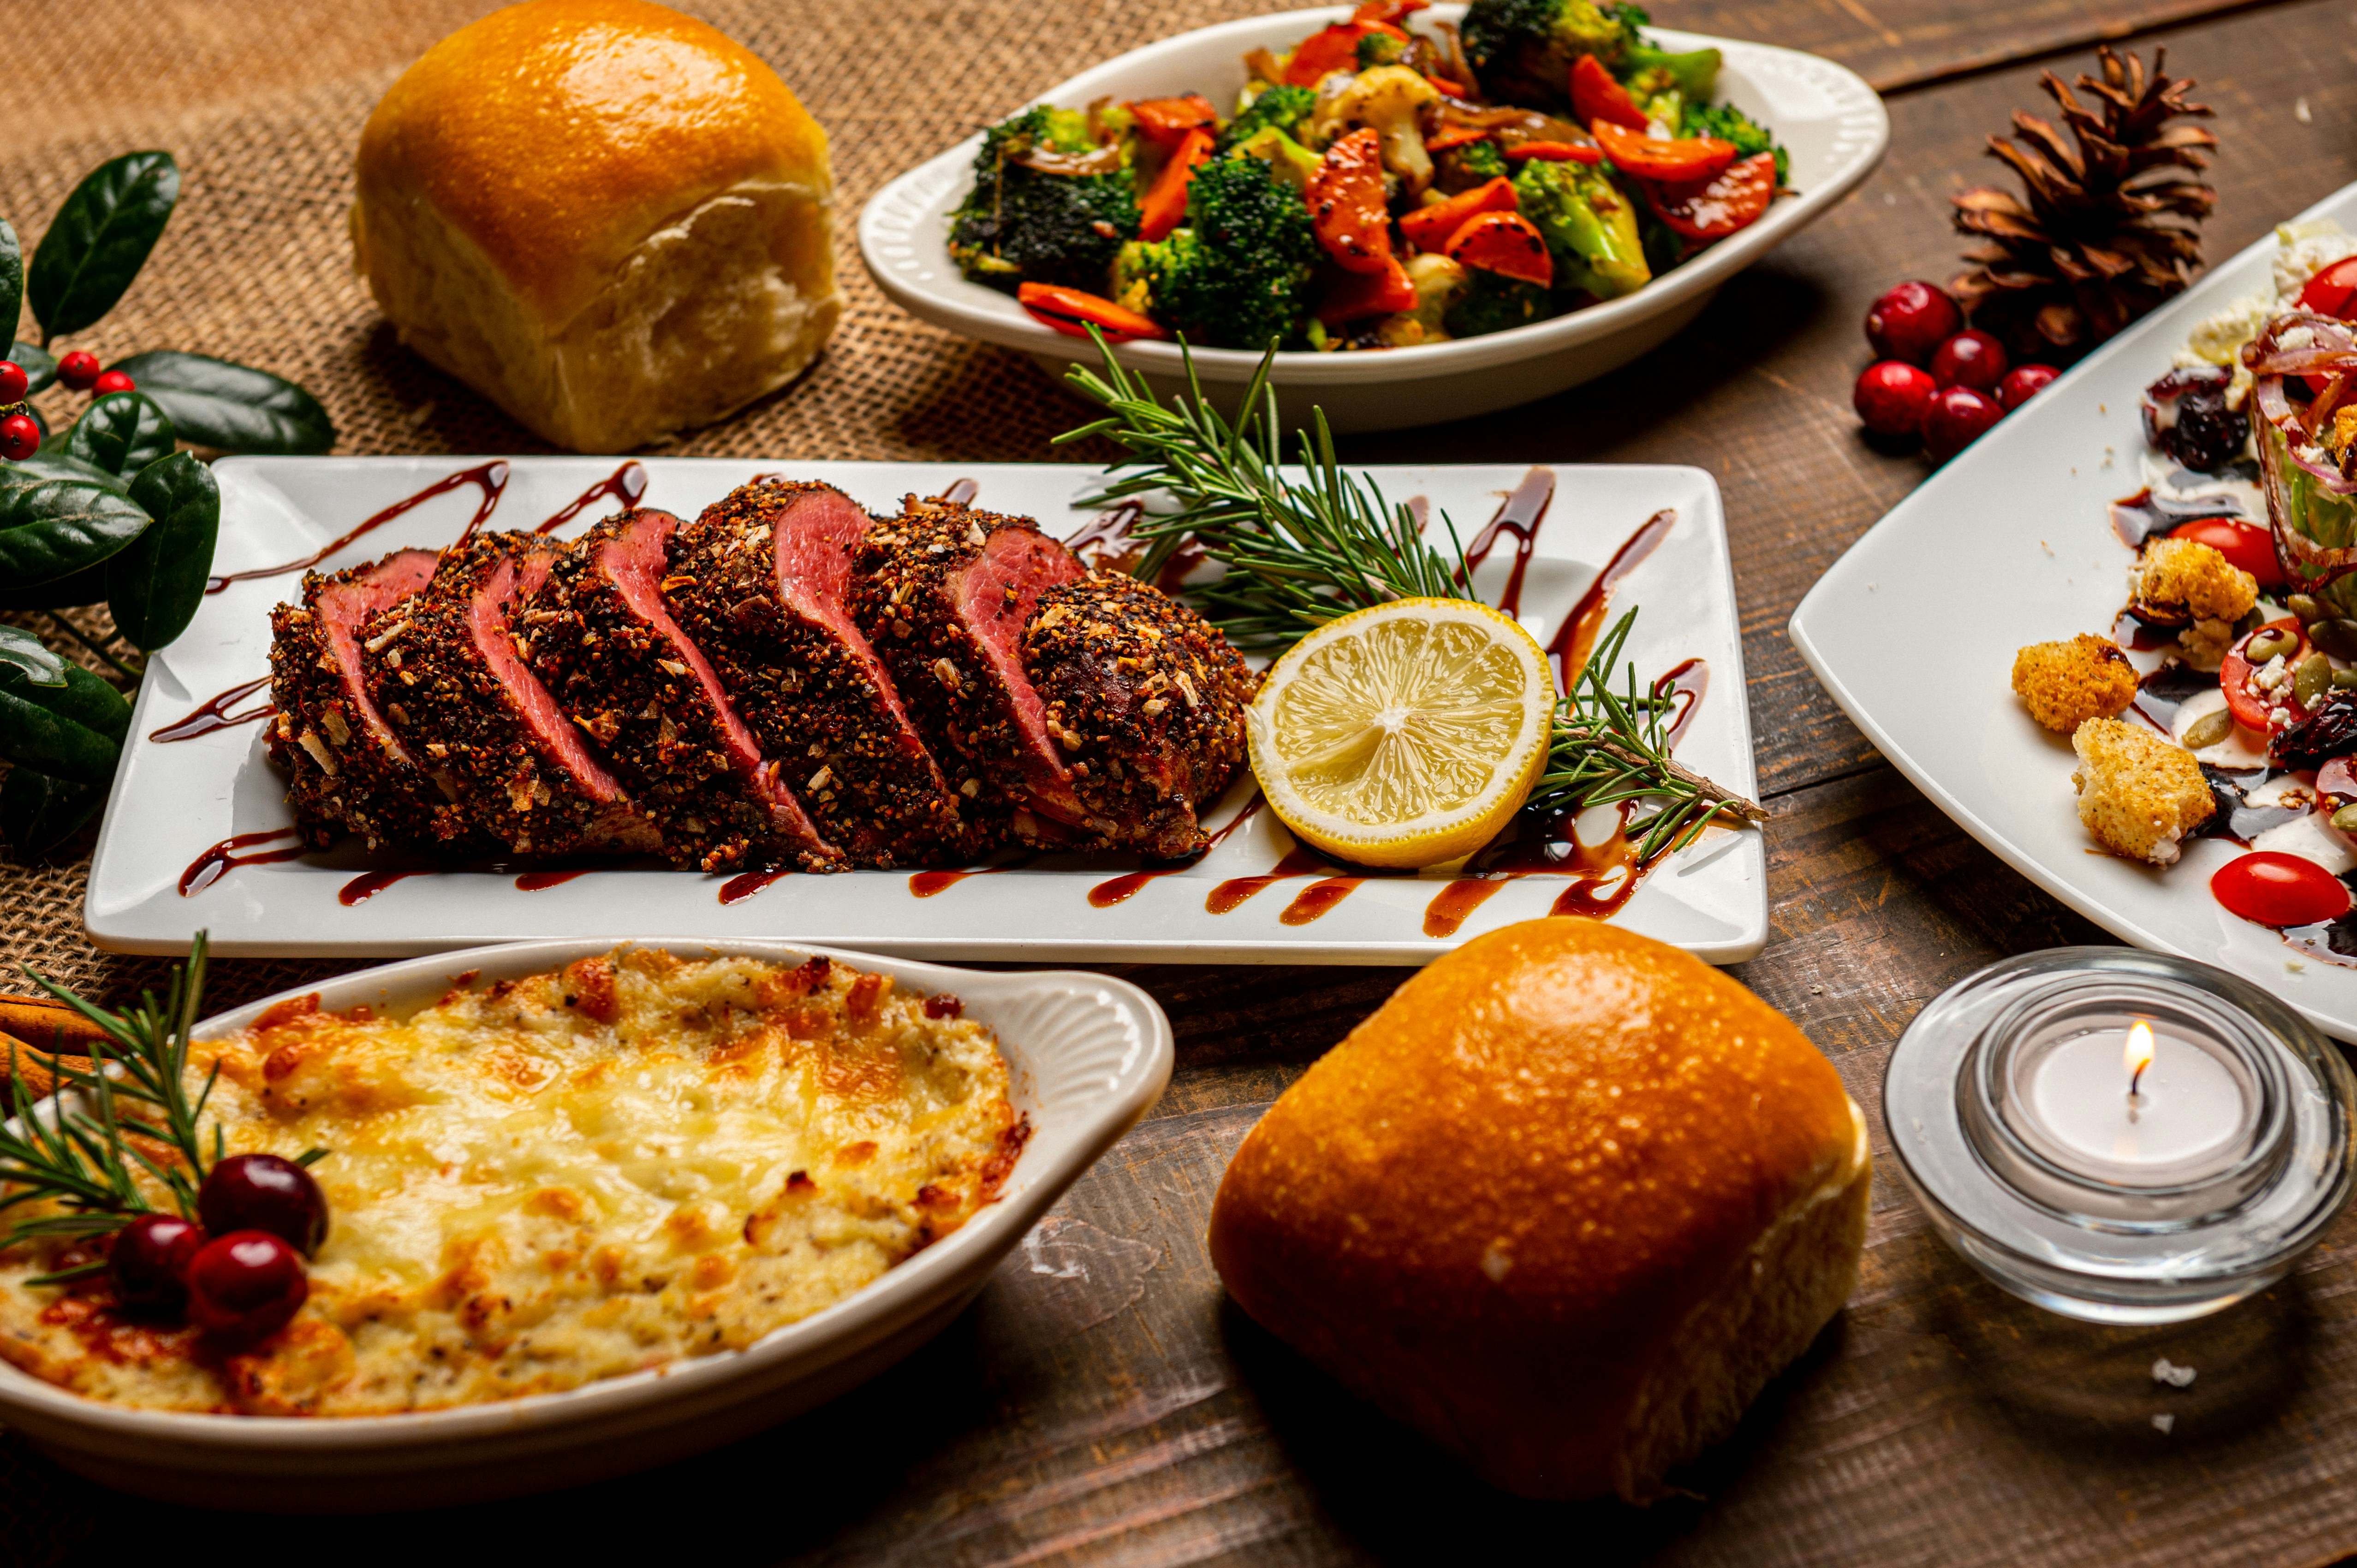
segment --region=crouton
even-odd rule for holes
[[[2072,779],[2079,793],[2078,811],[2083,825],[2104,849],[2127,858],[2161,866],[2179,859],[2181,839],[2213,815],[2216,800],[2193,755],[2163,736],[2116,719],[2093,719],[2078,726],[2072,740],[2081,764]]]
[[[2115,718],[2131,703],[2137,691],[2138,676],[2120,649],[2108,639],[2083,634],[2072,639],[2031,645],[2018,650],[2012,673],[2012,686],[2038,725],[2066,736],[2089,718]]]
[[[2201,669],[2215,668],[2239,621],[2252,610],[2258,597],[2255,576],[2234,566],[2215,548],[2195,541],[2162,538],[2148,541],[2128,571],[2132,603],[2137,614],[2154,623],[2183,628],[2179,639],[2189,659]]]

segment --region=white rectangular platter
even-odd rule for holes
[[[2008,689],[2013,656],[2022,645],[2109,630],[2125,602],[2130,553],[2112,530],[2107,505],[2143,488],[2140,391],[2166,371],[2191,328],[2241,296],[2266,289],[2276,242],[2271,233],[2082,362],[1958,456],[1875,525],[1809,592],[1790,623],[1794,644],[1830,693],[1891,763],[1979,842],[2068,906],[2135,945],[2218,964],[2271,991],[2333,1036],[2357,1041],[2357,971],[2310,959],[2220,906],[2207,889],[2212,874],[2242,851],[2214,837],[2190,841],[2179,864],[2162,871],[2098,852],[2076,817],[2072,745],[2034,725]],[[2357,187],[2350,187],[2302,214],[2357,229]]]
[[[118,951],[181,952],[200,926],[223,955],[396,955],[529,938],[665,934],[803,940],[918,958],[1021,961],[1421,963],[1480,931],[1547,912],[1566,882],[1544,874],[1507,883],[1447,940],[1424,935],[1425,915],[1446,876],[1372,876],[1314,921],[1286,923],[1284,911],[1321,873],[1277,883],[1222,915],[1206,905],[1221,882],[1270,873],[1291,845],[1282,827],[1261,811],[1202,859],[1101,908],[1090,893],[1141,865],[1135,857],[1063,855],[938,886],[906,871],[788,875],[726,903],[726,879],[685,871],[605,869],[527,890],[513,871],[460,870],[409,876],[350,905],[340,895],[373,865],[351,844],[323,854],[241,865],[184,896],[183,876],[211,844],[289,825],[283,782],[264,757],[258,722],[167,744],[152,737],[217,693],[267,673],[271,607],[300,591],[298,575],[239,581],[207,599],[189,630],[150,666],[91,873],[84,918],[94,942]],[[1659,547],[1616,585],[1612,608],[1643,606],[1627,651],[1647,682],[1692,658],[1708,661],[1709,688],[1679,744],[1680,759],[1733,789],[1755,788],[1739,639],[1719,492],[1703,469],[1663,467],[1564,467],[1528,569],[1522,618],[1544,642],[1620,546],[1662,508],[1678,513]],[[224,505],[216,571],[231,574],[303,558],[386,507],[483,459],[479,458],[231,458],[217,466]],[[831,482],[875,511],[973,479],[977,507],[1036,517],[1049,532],[1070,537],[1093,515],[1073,505],[1103,478],[1086,466],[910,464],[648,458],[642,503],[690,517],[760,472]],[[1758,832],[1719,830],[1655,868],[1614,918],[1718,963],[1750,958],[1766,939],[1764,852]],[[1469,541],[1526,471],[1507,466],[1373,468],[1390,498],[1424,497]],[[534,528],[616,472],[616,458],[516,457],[489,528]],[[329,571],[405,546],[442,547],[459,536],[483,496],[470,485],[429,499],[321,563]],[[1215,832],[1254,800],[1248,778],[1203,816]],[[1475,586],[1494,601],[1512,562],[1503,546],[1477,573]],[[619,504],[605,499],[558,533],[566,538]]]

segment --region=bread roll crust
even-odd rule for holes
[[[1663,944],[1591,920],[1532,920],[1479,938],[1415,976],[1284,1095],[1238,1151],[1215,1201],[1209,1239],[1213,1262],[1243,1310],[1359,1392],[1454,1450],[1493,1484],[1529,1497],[1660,1496],[1662,1473],[1727,1433],[1765,1380],[1804,1347],[1853,1288],[1869,1174],[1863,1124],[1829,1062],[1780,1014],[1717,970]]]

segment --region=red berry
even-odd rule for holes
[[[29,392],[29,378],[22,367],[13,361],[0,360],[0,403],[13,403],[23,400]]]
[[[1935,461],[1944,462],[1998,423],[2004,412],[1994,400],[1983,392],[1961,386],[1943,389],[1935,394],[1924,417],[1923,432],[1927,451]]]
[[[38,449],[41,439],[40,426],[33,418],[26,414],[15,414],[0,420],[0,456],[11,461],[20,461],[30,456]]]
[[[2016,366],[2007,372],[1998,386],[1996,395],[2001,408],[2010,413],[2058,377],[2061,372],[2055,367],[2034,362]]]
[[[1866,332],[1878,357],[1921,365],[1962,326],[1962,313],[1953,299],[1938,287],[1921,281],[1908,281],[1894,286],[1877,300],[1866,317]]]
[[[97,376],[92,389],[97,395],[105,395],[135,390],[135,383],[132,377],[119,371],[108,371]]]
[[[1881,360],[1868,367],[1855,386],[1853,402],[1859,417],[1868,430],[1882,435],[1909,436],[1919,435],[1925,413],[1937,390],[1932,377],[1921,368],[1897,360]]]
[[[227,1339],[249,1342],[265,1337],[288,1323],[307,1297],[307,1274],[300,1256],[279,1237],[262,1230],[242,1230],[217,1238],[198,1251],[188,1270],[188,1319],[202,1330]]]
[[[191,1262],[207,1242],[206,1233],[196,1225],[175,1215],[150,1213],[138,1216],[116,1234],[110,1252],[109,1275],[117,1301],[131,1310],[159,1315],[178,1314],[187,1300],[187,1276]]]
[[[2008,368],[2005,350],[1997,339],[1985,332],[1969,329],[1950,337],[1934,353],[1929,365],[1934,381],[1943,388],[1960,385],[1986,392],[1994,392]]]
[[[197,1197],[199,1216],[208,1229],[216,1234],[252,1230],[269,1232],[307,1255],[314,1254],[327,1233],[328,1211],[325,1197],[306,1168],[271,1154],[233,1155],[220,1162],[207,1176]]]
[[[99,380],[102,368],[95,355],[79,350],[66,353],[58,361],[59,380],[71,390],[87,391]]]

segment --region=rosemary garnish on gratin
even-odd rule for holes
[[[1151,582],[1189,544],[1224,570],[1217,579],[1179,590],[1239,647],[1276,654],[1320,624],[1363,607],[1413,596],[1477,600],[1454,523],[1441,514],[1448,553],[1428,542],[1415,510],[1388,501],[1371,477],[1341,470],[1322,410],[1313,410],[1314,433],[1297,433],[1300,479],[1286,473],[1271,373],[1275,351],[1263,359],[1232,423],[1205,399],[1188,355],[1189,391],[1164,403],[1139,376],[1124,368],[1093,328],[1103,371],[1074,366],[1067,381],[1108,413],[1056,438],[1058,445],[1102,435],[1129,452],[1083,507],[1159,501],[1162,510],[1141,510],[1128,532],[1146,546],[1128,570]],[[1655,811],[1632,823],[1641,862],[1684,846],[1714,821],[1765,822],[1768,813],[1755,802],[1674,761],[1667,738],[1674,697],[1639,681],[1633,664],[1626,667],[1626,691],[1616,692],[1609,678],[1638,613],[1631,608],[1604,633],[1557,705],[1549,760],[1524,809],[1552,814],[1633,800],[1657,802]]]

